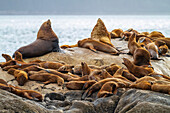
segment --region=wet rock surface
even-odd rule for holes
[[[170,95],[165,94],[151,91],[135,89],[118,89],[118,93],[109,97],[96,99],[97,92],[90,97],[85,99],[86,100],[81,100],[81,97],[84,92],[83,90],[67,90],[66,88],[62,89],[62,87],[57,85],[56,83],[52,83],[45,86],[42,82],[32,81],[28,81],[24,86],[20,86],[21,88],[33,90],[37,91],[43,94],[44,98],[44,102],[37,102],[20,97],[6,91],[0,89],[0,112],[38,112],[45,113],[43,112],[70,113],[114,113],[112,112],[120,113],[129,112],[127,113],[140,112],[153,112],[165,113],[170,111]],[[65,49],[63,53],[52,52],[43,56],[34,58],[26,59],[24,60],[27,62],[38,59],[45,61],[49,61],[64,62],[68,64],[78,65],[82,62],[86,62],[89,65],[94,65],[99,66],[108,65],[114,63],[119,65],[122,67],[126,67],[122,63],[122,58],[125,57],[131,60],[133,59],[132,56],[125,54],[121,54],[118,56],[112,55],[105,53],[101,52],[95,53],[89,50],[84,48],[80,48],[76,47],[76,48]],[[160,61],[152,60],[151,61],[155,71],[166,75],[170,75],[170,57],[161,57],[165,61],[159,60]],[[6,72],[0,69],[0,78],[6,80],[10,85],[18,86],[17,80],[9,81],[15,78],[11,75]],[[119,41],[116,39],[111,42],[117,47],[121,47],[118,49],[126,49],[122,52],[128,52],[127,46],[127,42],[123,41]]]

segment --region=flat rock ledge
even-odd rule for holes
[[[82,90],[72,90],[62,89],[62,87],[54,83],[41,87],[44,85],[40,82],[32,81],[28,81],[25,85],[19,87],[26,89],[35,90],[43,94],[44,98],[44,102],[38,102],[26,99],[13,94],[8,92],[4,90],[0,90],[0,112],[5,113],[25,112],[34,113],[126,113],[124,112],[131,113],[169,113],[170,109],[170,95],[151,91],[146,90],[132,89],[126,89],[122,88],[118,89],[118,94],[105,98],[95,99],[97,92],[92,95],[93,96],[85,100],[81,100],[81,97],[84,91]],[[125,57],[131,60],[133,60],[132,56],[125,54],[121,54],[118,56],[116,56],[101,52],[95,53],[89,50],[84,48],[80,48],[76,47],[77,48],[70,48],[63,50],[63,53],[53,52],[40,57],[31,58],[29,59],[25,59],[26,63],[27,62],[38,59],[45,61],[50,61],[63,62],[69,64],[78,65],[82,62],[85,62],[90,65],[95,65],[100,66],[115,63],[123,67],[126,67],[122,63],[122,58]],[[157,61],[151,59],[151,62],[156,72],[170,76],[170,57],[160,57],[165,60],[161,60]],[[0,69],[0,78],[6,80],[10,84],[18,86],[17,80],[10,81],[15,78],[6,72]],[[119,41],[117,39],[112,41],[113,44],[120,49],[125,49],[124,52],[128,52],[127,45],[127,41]]]

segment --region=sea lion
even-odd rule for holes
[[[19,85],[22,86],[28,81],[28,75],[25,71],[19,70],[16,69],[14,72],[14,76],[16,79]]]
[[[100,70],[96,70],[92,71],[89,75],[89,80],[92,80],[99,81],[106,78],[110,78],[114,77],[112,76],[104,69]]]
[[[6,85],[8,85],[6,81],[2,79],[0,79],[0,83]]]
[[[24,71],[28,73],[30,71],[38,71],[42,70],[36,67],[38,66],[34,65],[30,65],[32,66],[29,66],[20,70]]]
[[[105,26],[104,22],[99,18],[97,21],[97,23],[93,29],[91,33],[91,39],[94,40],[99,41],[111,46],[111,47],[115,47],[114,46],[111,42],[111,37]]]
[[[136,41],[136,34],[134,32],[129,38],[128,45],[129,53],[133,55],[135,50],[136,50],[136,49],[141,47]]]
[[[53,69],[57,70],[61,72],[72,72],[73,70],[71,69],[75,66],[69,65],[65,65],[61,63],[55,62],[48,62],[50,61],[46,62],[39,63],[39,66],[47,69]]]
[[[114,75],[116,71],[120,68],[121,68],[119,65],[115,64],[111,64],[111,65],[105,68],[107,72],[111,75]]]
[[[151,82],[152,86],[151,85],[151,90],[154,91],[165,93],[170,94],[170,82],[166,82],[162,81],[163,82],[159,81],[155,81]]]
[[[7,54],[2,54],[2,57],[4,57],[6,61],[7,62],[11,60],[13,60],[12,57]]]
[[[144,48],[138,48],[134,51],[133,58],[134,59],[133,63],[138,66],[147,65],[151,65],[150,59],[151,59],[149,51]]]
[[[168,46],[167,45],[163,45],[159,47],[158,50],[159,55],[166,55],[166,54],[168,51]]]
[[[82,69],[81,68],[82,72],[82,76],[89,75],[90,74],[92,70],[87,64],[88,63],[82,62],[81,61],[81,65]]]
[[[143,82],[134,83],[130,85],[130,88],[134,88],[146,90],[150,90],[151,88],[151,83],[147,81],[141,81]]]
[[[144,46],[148,44],[154,42],[152,40],[146,37],[140,37],[138,41],[138,43],[140,46]]]
[[[27,90],[21,89],[23,90],[19,89],[13,88],[11,92],[19,96],[27,98],[32,100],[35,99],[39,99],[37,100],[42,101],[43,100],[43,96],[38,92],[33,90]]]
[[[158,41],[164,41],[170,50],[170,38],[159,38],[155,40],[155,42]]]
[[[122,75],[124,77],[133,82],[137,80],[139,78],[136,77],[132,74],[126,69],[124,69]]]
[[[20,48],[17,50],[15,51],[19,51],[22,54],[23,58],[27,58],[40,56],[50,52],[57,52],[61,51],[58,43],[59,43],[58,37],[57,36],[54,32],[51,27],[51,21],[49,20],[45,22],[41,25],[41,26],[39,30],[37,35],[37,39],[32,43],[26,46],[24,46]],[[13,57],[15,56],[14,54]]]
[[[121,39],[119,40],[121,40],[125,39],[123,40],[128,41],[131,35],[134,33],[136,34],[136,41],[138,41],[140,37],[146,36],[142,34],[141,34],[136,30],[135,30],[132,28],[129,29],[125,31],[126,32],[121,33]]]
[[[93,40],[89,38],[81,40],[78,41],[78,47],[88,48],[89,49],[94,52],[97,52],[97,50],[100,51],[108,53],[114,55],[119,55],[119,53],[116,49],[116,48],[110,46],[104,43],[94,40]]]
[[[73,78],[73,77],[67,74],[63,74],[63,73],[56,71],[58,70],[51,69],[47,69],[37,66],[36,66],[38,69],[43,70],[49,73],[60,76],[62,78],[66,81],[67,81],[71,78]]]
[[[142,32],[139,34],[145,35],[146,36],[150,34],[149,32]]]
[[[123,75],[122,77],[124,70],[124,68],[119,68],[113,76],[113,77],[121,79],[126,81],[130,83],[133,82],[131,81],[125,77]]]
[[[97,95],[97,98],[106,97],[117,93],[118,84],[116,82],[112,81],[108,82],[107,82],[102,86]]]
[[[64,84],[64,79],[57,75],[51,74],[46,72],[46,73],[33,74],[29,76],[29,79],[43,82],[45,85],[51,83],[56,83],[56,81],[59,86],[60,86]]]
[[[88,81],[70,81],[64,84],[65,87],[66,85],[67,89],[75,90],[79,90],[86,89],[95,83],[97,82],[94,80],[90,80]],[[84,86],[85,84],[85,88]]]
[[[130,88],[134,88],[146,90],[151,90],[151,83],[149,82],[153,81],[157,81],[158,80],[154,78],[149,76],[145,76],[141,78],[136,81],[130,85]]]
[[[153,68],[149,65],[143,66],[138,66],[136,65],[128,59],[127,58],[123,58],[124,63],[123,63],[127,68],[129,71],[130,72],[137,77],[140,78],[144,76],[148,76],[147,75],[154,72]]]
[[[149,51],[151,58],[152,59],[157,60],[155,59],[159,59],[158,47],[156,46],[154,42],[153,42],[151,43],[150,43],[145,46],[148,51]]]
[[[148,35],[146,36],[148,37],[152,40],[155,40],[159,38],[165,38],[165,37],[161,32],[157,31],[153,31]]]
[[[25,64],[25,63],[22,58],[22,54],[21,53],[16,51],[14,54],[15,54],[15,58],[14,59],[10,58],[12,57],[6,54],[2,54],[2,55],[6,60],[6,62],[2,64],[1,65],[2,69],[3,68],[7,66],[10,66],[18,64]]]
[[[123,33],[123,30],[121,29],[115,29],[110,32],[111,38],[121,38],[121,33]]]
[[[75,67],[74,65],[73,73],[78,75],[82,75],[82,65],[76,65]],[[99,69],[97,70],[103,69],[101,67],[93,65],[89,65],[87,66],[91,68],[89,69]]]
[[[123,86],[128,87],[131,83],[128,82],[118,78],[107,78],[102,80],[101,80],[98,82],[94,84],[86,90],[82,96],[82,99],[86,99],[84,98],[91,96],[91,94],[99,90],[105,83],[110,81],[114,81],[120,85],[124,84],[123,85]]]

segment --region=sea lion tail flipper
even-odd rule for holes
[[[81,98],[81,100],[84,100],[87,96],[90,90],[90,88],[88,88],[84,93]]]
[[[43,82],[45,86],[46,85],[47,85],[51,83],[52,79],[47,80],[49,81]]]
[[[151,60],[163,60],[164,62],[164,59],[158,58],[151,58]]]
[[[170,57],[170,55],[168,54],[163,55],[161,56]]]
[[[92,51],[96,53],[97,53],[99,52],[95,49],[94,48],[92,45],[89,45],[88,48]]]
[[[32,98],[27,92],[24,92],[24,97],[28,98],[29,99],[33,100],[33,96]]]
[[[65,45],[59,46],[63,49],[69,48],[78,47],[78,44],[74,44],[76,45]]]

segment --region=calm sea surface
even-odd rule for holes
[[[170,16],[133,16],[115,16],[103,16],[99,15],[91,16],[53,16],[49,15],[43,16],[28,16],[22,15],[24,16],[0,16],[0,58],[0,62],[5,61],[2,57],[1,54],[4,53],[11,55],[12,55],[14,51],[20,47],[28,44],[32,42],[36,39],[37,33],[42,23],[48,19],[51,19],[52,25],[52,27],[54,31],[57,35],[59,37],[60,45],[67,44],[74,44],[79,40],[85,38],[90,37],[91,32],[96,23],[98,18],[101,18],[104,22],[109,32],[110,31],[114,29],[119,28],[126,30],[129,28],[133,28],[139,31],[140,32],[146,31],[150,32],[154,30],[161,31],[166,37],[170,37]]]

